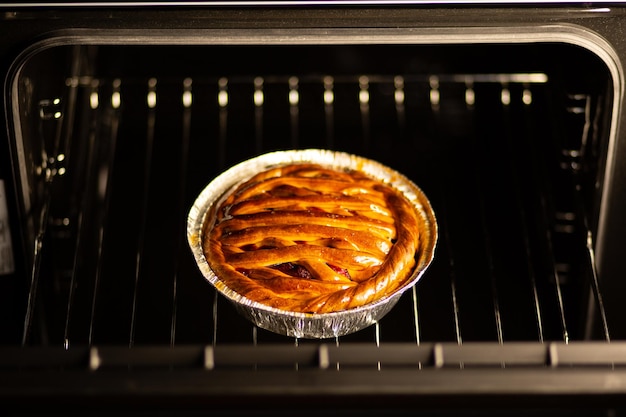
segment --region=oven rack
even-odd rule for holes
[[[523,340],[542,342],[597,339],[611,341],[594,266],[592,232],[579,181],[587,148],[591,144],[595,97],[588,94],[569,94],[566,118],[577,136],[569,134],[557,158],[544,161],[532,140],[546,140],[554,133],[541,128],[550,117],[540,108],[554,98],[546,73],[508,74],[286,76],[195,78],[100,79],[88,77],[67,79],[67,96],[45,101],[41,125],[63,123],[63,128],[41,128],[53,135],[42,140],[53,156],[42,169],[49,196],[43,200],[21,345],[99,346],[103,344],[137,345],[224,344],[265,344],[308,345],[311,341],[283,338],[247,324],[203,282],[190,259],[184,238],[186,210],[204,184],[233,163],[267,150],[315,145],[373,156],[410,174],[432,199],[441,228],[437,260],[418,287],[407,293],[389,317],[369,329],[334,343],[368,342],[380,347],[388,343],[469,342],[490,341],[500,346]],[[487,194],[502,184],[513,185],[502,199],[517,206],[511,216],[491,220],[496,213],[489,206],[500,202]],[[475,194],[458,189],[463,186],[478,189],[471,216],[478,228],[459,238],[454,235],[469,217],[457,206]],[[517,253],[502,252],[499,226],[513,219],[520,226],[511,232],[518,240]],[[499,172],[475,166],[489,162],[501,151],[512,163],[495,163]],[[117,269],[109,271],[104,259],[119,258]],[[500,255],[519,264],[504,271]],[[59,196],[69,191],[77,197],[65,203]],[[469,273],[458,266],[464,262],[479,271]],[[459,251],[474,244],[470,257]],[[165,250],[155,247],[163,243],[163,233],[168,237]],[[167,261],[153,265],[165,252]],[[564,195],[551,195],[565,185]],[[153,230],[169,220],[166,230]],[[431,175],[440,163],[447,167]],[[152,214],[157,204],[165,211]],[[520,172],[532,178],[530,185]],[[526,299],[519,303],[521,289]],[[567,255],[572,247],[577,256]]]
[[[208,406],[217,409],[263,411],[293,407],[306,402],[308,410],[331,409],[402,410],[411,407],[423,410],[442,408],[442,396],[449,402],[444,408],[466,409],[481,404],[482,410],[517,410],[563,408],[565,403],[570,411],[582,406],[587,412],[608,407],[623,408],[626,377],[625,343],[503,343],[469,343],[459,345],[455,343],[393,344],[376,347],[348,343],[338,346],[332,343],[303,346],[268,345],[264,346],[234,345],[208,346],[146,347],[96,346],[67,349],[50,347],[8,348],[0,361],[0,397],[6,407],[20,405],[22,412],[45,403],[52,409],[61,406],[66,412],[93,408],[95,398],[107,401],[96,404],[98,410],[138,404],[163,411],[171,409],[195,409]]]
[[[429,342],[420,344],[392,343],[376,346],[363,343],[350,343],[318,342],[301,345],[271,344],[251,346],[242,344],[165,346],[137,346],[130,348],[123,346],[78,346],[72,349],[57,347],[6,348],[7,355],[0,360],[0,369],[7,370],[45,369],[56,363],[59,369],[101,371],[116,369],[166,368],[175,369],[193,368],[208,371],[232,368],[262,370],[276,369],[293,370],[319,369],[324,370],[340,370],[356,368],[370,368],[379,371],[402,367],[409,367],[414,370],[451,368],[468,369],[479,367],[501,368],[532,367],[551,369],[581,366],[617,369],[626,366],[626,352],[624,341],[610,343],[600,342],[548,342],[544,343],[524,342],[515,342],[496,344],[490,342],[434,343]]]

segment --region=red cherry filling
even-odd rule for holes
[[[297,264],[292,263],[290,262],[279,264],[272,266],[272,268],[280,271],[286,274],[294,277],[301,278],[312,279],[313,277],[311,273],[305,268]]]
[[[348,270],[347,269],[336,266],[329,264],[327,264],[328,266],[336,272],[350,279],[351,279],[351,277]]]
[[[272,266],[272,268],[280,271],[288,275],[299,278],[313,279],[313,275],[305,267],[289,262],[285,263],[279,264]],[[351,279],[349,272],[347,269],[336,266],[335,265],[327,264],[328,266],[336,272],[350,279]]]

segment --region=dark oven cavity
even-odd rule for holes
[[[218,45],[212,46],[66,45],[49,48],[27,59],[15,83],[18,135],[12,146],[24,241],[15,250],[25,282],[0,296],[10,299],[12,324],[3,337],[10,346],[55,346],[77,354],[67,365],[97,370],[111,366],[195,367],[212,369],[272,365],[293,368],[319,368],[407,366],[424,368],[477,363],[490,366],[558,363],[558,350],[575,341],[605,341],[625,335],[615,297],[604,293],[594,265],[594,245],[613,91],[609,71],[597,56],[577,46],[557,43],[528,44],[436,45]],[[307,148],[340,150],[375,159],[407,175],[429,196],[439,223],[440,235],[434,262],[421,280],[380,323],[350,336],[324,341],[291,339],[251,326],[200,275],[186,241],[186,214],[197,195],[211,179],[235,163],[267,151]],[[533,352],[531,360],[517,353],[501,356],[488,350],[520,342]],[[155,347],[154,356],[125,356],[106,347]],[[398,355],[408,346],[421,348],[419,357]],[[179,348],[172,358],[158,348]],[[379,349],[400,349],[384,357]],[[571,363],[586,362],[576,354]],[[485,350],[470,348],[483,342]]]

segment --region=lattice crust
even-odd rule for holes
[[[207,260],[216,274],[229,288],[250,299],[276,308],[299,312],[323,313],[343,310],[367,304],[393,292],[411,276],[419,243],[420,223],[414,207],[401,193],[382,182],[357,172],[340,172],[312,164],[295,164],[268,170],[258,174],[237,188],[218,208],[215,222],[203,247]]]

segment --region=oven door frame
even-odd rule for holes
[[[55,396],[78,399],[78,404],[87,405],[95,396],[123,403],[135,399],[154,401],[176,399],[181,404],[190,398],[197,404],[217,403],[227,407],[238,394],[248,401],[259,401],[267,407],[286,392],[294,405],[300,401],[319,401],[318,407],[337,406],[338,394],[349,396],[361,405],[387,406],[389,398],[399,399],[398,405],[441,407],[442,397],[455,399],[455,406],[473,406],[485,399],[496,399],[496,406],[561,406],[563,400],[586,406],[624,405],[626,382],[624,345],[618,342],[609,344],[539,344],[491,347],[505,352],[474,369],[459,371],[460,364],[478,361],[476,354],[486,346],[468,343],[460,347],[455,360],[455,347],[441,344],[397,347],[398,351],[408,348],[411,354],[424,359],[413,365],[430,367],[425,375],[414,370],[396,369],[384,374],[368,369],[342,370],[341,375],[323,366],[333,361],[328,352],[334,348],[323,344],[312,350],[314,367],[296,375],[291,368],[260,372],[249,385],[241,386],[242,371],[236,367],[222,370],[215,366],[219,354],[211,345],[148,350],[155,355],[150,360],[140,348],[125,356],[114,347],[78,347],[69,351],[58,348],[37,348],[1,349],[2,398],[12,403],[25,397],[48,401]],[[210,20],[219,10],[205,10],[206,18],[186,23],[183,31],[173,28],[179,24],[173,19],[164,30],[142,20],[139,10],[116,10],[129,28],[118,30],[114,21],[96,23],[98,11],[71,9],[66,10],[42,10],[41,28],[14,34],[0,52],[13,66],[3,68],[7,142],[20,136],[16,84],[22,64],[33,54],[43,49],[72,44],[204,44],[218,42],[228,45],[258,43],[272,44],[347,43],[402,43],[545,42],[548,33],[550,42],[563,42],[591,49],[606,63],[613,77],[614,96],[607,154],[611,156],[604,167],[602,201],[600,206],[594,251],[600,276],[611,275],[606,293],[617,296],[625,285],[619,278],[626,274],[619,250],[626,240],[620,230],[626,230],[626,220],[621,220],[626,209],[626,192],[618,185],[626,176],[626,145],[626,127],[621,121],[626,115],[623,104],[626,45],[620,38],[620,28],[626,27],[626,19],[609,33],[603,29],[611,19],[599,12],[578,8],[568,9],[515,10],[507,18],[500,8],[492,14],[498,18],[485,27],[476,24],[484,10],[478,7],[462,18],[459,11],[452,14],[462,20],[464,34],[450,24],[451,17],[442,16],[443,7],[404,11],[383,11],[381,21],[374,18],[381,10],[366,7],[355,10],[333,9],[332,13],[315,8],[316,16],[312,21],[304,17],[306,11],[262,9],[263,17],[273,16],[256,28],[251,18],[239,28],[232,28],[235,11],[227,11],[225,20]],[[327,12],[330,16],[354,14],[355,27],[342,29],[316,27]],[[167,374],[168,378],[154,378],[153,371],[145,369],[129,374],[128,368],[152,367],[162,371],[172,366],[172,361],[184,365]],[[58,29],[64,25],[77,26],[75,18],[84,14],[90,16],[92,29]],[[22,178],[14,178],[15,192],[22,210],[27,204],[23,199]],[[18,23],[41,12],[28,8],[19,10]],[[262,391],[262,380],[268,376],[284,378]],[[577,359],[563,360],[571,346],[578,346]],[[352,356],[354,347],[347,346],[332,354]],[[33,246],[34,236],[22,236],[25,249]],[[43,371],[59,363],[66,364],[69,370]],[[524,365],[517,362],[530,352],[534,359]],[[401,28],[385,27],[401,16]],[[519,367],[502,371],[502,360]],[[23,157],[23,149],[12,147],[18,158]],[[357,387],[348,385],[355,380],[364,381]],[[180,385],[173,389],[170,381],[179,381]],[[150,11],[149,16],[158,17],[159,11]],[[290,23],[283,23],[288,16],[296,19]],[[566,23],[552,23],[562,18]],[[227,2],[229,7],[240,2]]]

